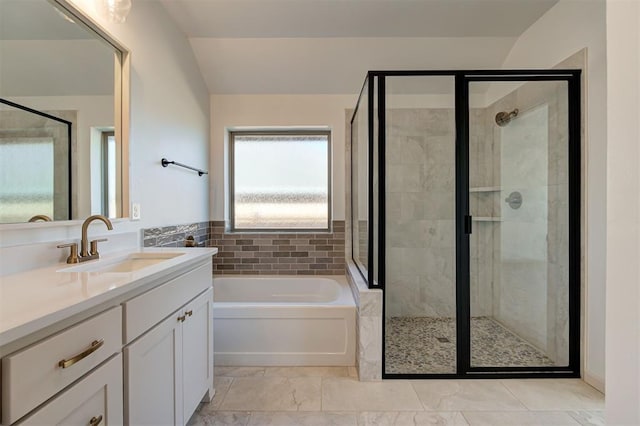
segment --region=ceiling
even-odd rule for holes
[[[167,10],[188,37],[225,38],[280,38],[335,37],[517,37],[559,0],[162,0]]]
[[[500,68],[517,38],[540,17],[556,4],[558,0],[160,0],[169,14],[189,39],[209,91],[214,94],[347,94],[359,92],[366,71],[376,69],[467,69]],[[445,86],[441,85],[421,85],[423,91],[441,91]]]

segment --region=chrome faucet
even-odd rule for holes
[[[105,223],[108,230],[112,230],[113,226],[110,220],[106,217],[102,215],[92,215],[85,220],[82,225],[81,244],[81,250],[79,256],[77,252],[77,243],[69,243],[56,246],[59,248],[63,248],[70,247],[70,254],[65,262],[72,264],[99,258],[98,247],[98,242],[106,241],[108,239],[100,239],[92,240],[89,244],[88,239],[88,226],[95,220],[99,220]]]

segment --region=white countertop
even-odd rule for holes
[[[133,253],[149,253],[158,252],[183,253],[178,256],[132,272],[76,272],[60,271],[75,266],[63,263],[0,277],[0,347],[60,321],[109,301],[114,298],[132,291],[164,276],[189,265],[200,263],[218,252],[218,248],[140,248],[107,254],[100,259],[77,264],[83,266],[102,262],[106,263]]]

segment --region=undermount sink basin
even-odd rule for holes
[[[93,261],[90,261],[86,264],[82,264],[57,271],[60,272],[99,272],[104,273],[108,272],[115,273],[127,273],[136,271],[174,258],[182,255],[185,253],[168,253],[133,253],[123,257]]]

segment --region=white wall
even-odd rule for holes
[[[332,219],[337,220],[344,220],[345,184],[344,146],[345,140],[345,109],[354,108],[357,100],[357,95],[211,95],[211,136],[212,146],[210,160],[212,176],[211,187],[212,192],[211,203],[211,220],[223,220],[225,211],[224,200],[225,178],[224,162],[225,154],[225,136],[228,128],[244,127],[327,126],[332,129]]]
[[[175,25],[159,2],[136,1],[125,24],[112,24],[96,17],[92,0],[73,0],[77,5],[101,24],[132,52],[131,87],[130,180],[130,200],[141,204],[142,220],[138,222],[124,221],[115,225],[117,230],[126,231],[149,227],[209,220],[208,176],[199,177],[195,173],[174,167],[162,168],[159,161],[163,157],[208,169],[209,137],[209,95],[186,37]],[[57,239],[79,237],[78,227],[50,226],[15,230],[10,227],[0,227],[0,246],[5,246]]]
[[[607,208],[607,281],[606,296],[607,300],[606,349],[607,356],[606,371],[606,424],[625,425],[640,425],[640,273],[639,269],[640,249],[640,174],[638,170],[640,151],[638,144],[640,140],[640,83],[640,4],[635,0],[607,0],[607,71],[608,75],[607,94]]]
[[[585,327],[586,345],[583,356],[585,380],[602,390],[605,376],[605,257],[606,227],[606,158],[607,154],[606,89],[605,5],[604,0],[561,0],[526,31],[517,41],[503,64],[503,68],[551,68],[583,48],[587,48],[588,66],[586,88],[588,100],[586,115],[587,140],[586,213],[587,223],[585,243],[586,285]]]

